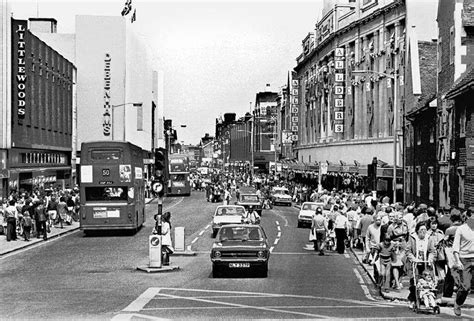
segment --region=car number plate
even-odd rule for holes
[[[250,267],[250,263],[229,263],[229,268],[248,268]]]

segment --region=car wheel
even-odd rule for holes
[[[217,266],[213,265],[212,270],[212,276],[213,278],[217,278],[221,276],[221,268],[220,268]]]
[[[268,264],[265,264],[261,269],[260,273],[261,277],[265,278],[268,277]]]
[[[301,228],[302,226],[301,222],[298,222],[297,227],[297,228]]]
[[[212,238],[215,238],[217,234],[218,230],[213,230],[212,233]]]

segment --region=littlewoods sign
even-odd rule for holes
[[[110,136],[112,128],[111,109],[110,101],[111,95],[110,96],[111,82],[111,59],[110,54],[106,53],[104,61],[104,102],[103,125],[103,132],[104,136]]]
[[[13,49],[13,74],[15,78],[13,86],[13,94],[14,100],[16,97],[17,105],[17,112],[18,118],[23,119],[26,113],[26,65],[25,61],[26,51],[26,43],[25,39],[26,29],[26,21],[20,21],[12,20],[14,24],[12,29],[14,30]]]

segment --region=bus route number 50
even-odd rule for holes
[[[110,169],[102,169],[102,176],[110,176]]]

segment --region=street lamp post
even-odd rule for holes
[[[129,103],[125,103],[116,105],[111,105],[112,119],[112,140],[114,140],[115,124],[115,119],[114,110],[116,107],[120,107],[122,106],[124,107],[123,114],[123,127],[124,125],[123,134],[123,141],[127,140],[126,139],[126,125],[125,120],[126,116],[125,107],[127,105],[132,105],[135,107],[141,107],[142,105],[142,103],[130,102]]]
[[[398,90],[397,77],[398,75],[395,71],[394,74],[389,74],[381,72],[370,70],[356,70],[351,72],[353,75],[370,73],[375,74],[382,75],[393,80],[394,82],[394,92],[393,115],[394,119],[393,124],[393,176],[392,180],[393,196],[393,203],[396,203],[396,194],[397,162],[397,144],[398,110],[397,106],[398,100]]]

